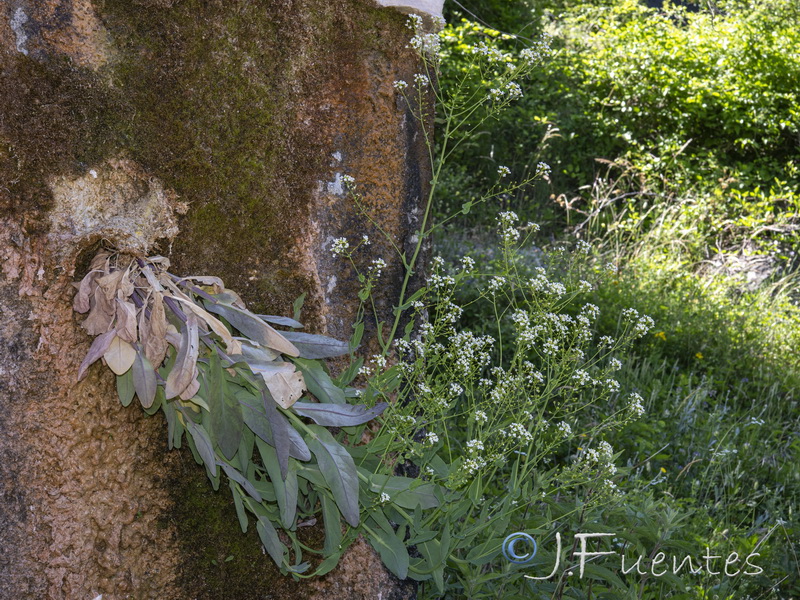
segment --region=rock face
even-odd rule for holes
[[[189,456],[166,450],[164,421],[118,405],[111,373],[95,365],[82,383],[75,384],[78,366],[90,343],[71,308],[73,286],[101,242],[132,253],[169,255],[175,273],[219,275],[258,312],[289,313],[293,299],[306,292],[306,330],[349,338],[358,285],[346,266],[330,255],[333,238],[371,236],[372,244],[358,258],[366,263],[379,256],[387,261],[386,284],[378,305],[388,312],[398,291],[400,268],[388,242],[358,213],[342,187],[343,175],[353,175],[372,217],[400,248],[408,248],[430,177],[425,150],[413,119],[392,89],[394,79],[411,80],[418,65],[407,45],[403,14],[363,0],[8,0],[0,5],[0,481],[0,598],[210,599],[289,598],[403,598],[414,592],[391,578],[366,544],[360,543],[335,571],[313,585],[281,577],[262,553],[255,535],[241,536],[229,498],[213,492]]]

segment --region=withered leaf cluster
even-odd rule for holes
[[[180,448],[185,440],[198,463],[204,466],[215,490],[225,472],[243,532],[253,516],[263,545],[284,572],[300,573],[309,568],[294,533],[299,520],[313,518],[319,508],[324,508],[326,533],[324,571],[334,567],[343,547],[341,519],[354,528],[360,524],[359,477],[351,451],[326,428],[358,428],[381,414],[387,404],[353,405],[347,401],[359,393],[348,386],[358,371],[356,362],[334,381],[319,359],[350,353],[350,344],[328,337],[299,332],[303,325],[296,320],[301,305],[297,303],[294,318],[256,314],[248,310],[241,297],[216,276],[177,276],[169,272],[169,259],[157,256],[141,259],[101,250],[91,262],[89,271],[77,285],[74,310],[88,315],[81,326],[95,338],[79,369],[78,378],[83,380],[91,364],[102,360],[117,376],[117,393],[125,407],[136,397],[149,415],[161,410],[167,419],[169,448]],[[278,536],[281,529],[291,541],[293,561],[288,547]],[[271,325],[288,328],[280,332]],[[301,402],[302,395],[314,396]]]

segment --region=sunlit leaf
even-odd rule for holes
[[[106,363],[113,372],[118,375],[122,375],[130,369],[136,357],[136,352],[132,345],[116,336],[112,340],[103,356]]]

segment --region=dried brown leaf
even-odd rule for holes
[[[125,299],[129,298],[133,293],[134,289],[134,285],[131,279],[131,270],[132,264],[126,270],[121,280],[119,288],[121,291]]]
[[[117,332],[113,330],[102,334],[95,338],[86,356],[80,366],[78,373],[78,381],[83,379],[89,366],[105,354]]]
[[[153,291],[153,301],[150,313],[150,317],[147,321],[146,334],[142,334],[142,340],[145,356],[151,364],[157,370],[163,361],[167,351],[167,341],[166,336],[167,328],[167,324],[162,294],[157,291]]]
[[[81,313],[85,313],[89,311],[91,307],[90,299],[93,297],[95,289],[97,285],[96,280],[102,275],[103,271],[96,269],[89,272],[81,281],[78,287],[78,291],[73,302],[73,307],[76,312]]]
[[[126,272],[121,270],[117,270],[104,275],[96,281],[102,290],[105,297],[109,302],[113,301],[117,294],[117,291],[120,287],[123,278]]]
[[[187,314],[187,320],[182,332],[180,345],[175,363],[167,378],[165,389],[165,399],[171,399],[181,394],[191,383],[195,374],[197,360],[199,352],[199,334],[197,317],[193,313]]]
[[[188,401],[192,399],[200,389],[200,383],[198,377],[198,371],[195,365],[195,368],[192,380],[185,390],[180,394],[180,399],[184,401]]]
[[[121,339],[134,344],[137,340],[136,306],[133,303],[116,298],[116,328]]]
[[[97,253],[90,263],[90,269],[95,270],[100,270],[108,273],[108,260],[112,254],[104,250]]]
[[[95,290],[94,297],[94,303],[86,320],[82,323],[82,327],[91,335],[97,335],[105,333],[111,329],[115,313],[114,305],[106,298],[102,289],[98,286]]]
[[[182,294],[171,297],[179,301],[192,312],[203,320],[215,334],[216,334],[226,343],[226,350],[228,354],[240,354],[242,350],[240,342],[234,338],[222,322],[207,311],[193,302],[188,296]]]
[[[305,382],[302,375],[299,371],[293,370],[295,366],[291,365],[292,371],[283,370],[283,369],[271,372],[263,370],[257,370],[264,380],[275,402],[285,409],[290,408],[302,395],[306,388]]]

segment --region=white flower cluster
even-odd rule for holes
[[[490,336],[476,337],[472,331],[459,331],[449,337],[449,348],[446,355],[457,372],[467,378],[474,370],[483,368],[490,363],[491,357],[488,351],[494,343],[494,339]]]
[[[578,240],[576,243],[576,251],[577,251],[583,254],[589,254],[592,248],[591,244],[584,240]]]
[[[462,268],[465,273],[469,273],[474,269],[475,265],[475,260],[468,256],[462,257]]]
[[[632,308],[630,308],[623,310],[622,315],[624,320],[633,324],[634,325],[633,332],[638,337],[644,336],[654,325],[654,320],[647,315],[639,315],[638,311]]]
[[[569,438],[572,434],[572,429],[570,425],[566,422],[562,421],[555,426],[559,433],[564,439]]]
[[[599,340],[599,345],[601,348],[606,347],[612,347],[615,343],[615,339],[609,336],[602,336]]]
[[[501,236],[506,243],[512,243],[518,241],[520,233],[515,224],[519,221],[518,215],[512,211],[506,211],[499,214],[497,220]]]
[[[505,277],[499,276],[494,276],[489,282],[488,287],[489,291],[494,292],[498,291],[502,288],[506,281]]]
[[[517,309],[512,313],[511,318],[515,325],[519,328],[524,328],[528,326],[530,322],[530,315],[525,310],[521,309]]]
[[[514,82],[508,82],[505,87],[505,92],[510,100],[514,100],[524,96],[520,85]],[[540,166],[545,163],[539,163]],[[538,174],[538,168],[537,171]]]
[[[331,251],[334,256],[341,256],[346,254],[349,247],[349,243],[346,238],[335,238],[331,247]]]
[[[398,80],[393,82],[393,86],[395,90],[400,91],[401,91],[405,90],[408,86],[407,82],[403,80]]]
[[[497,88],[491,88],[488,94],[488,98],[493,101],[500,101],[504,98],[505,91]]]
[[[430,288],[437,290],[448,287],[451,287],[455,285],[455,280],[452,276],[446,275],[439,275],[438,273],[434,273],[430,275],[428,282]]]
[[[542,353],[549,356],[554,356],[558,352],[559,348],[558,343],[552,339],[548,339],[542,347]]]
[[[497,170],[498,175],[502,178],[506,177],[506,176],[510,175],[511,171],[507,166],[499,166]]]
[[[449,388],[450,395],[453,397],[457,397],[461,395],[464,391],[463,387],[458,384],[454,382],[451,382]]]
[[[483,442],[477,439],[469,440],[466,445],[469,452],[473,454],[484,450],[484,446]]]
[[[550,56],[551,52],[550,41],[550,35],[545,34],[538,40],[533,42],[531,46],[522,50],[519,55],[522,60],[529,65],[539,62],[544,58]]]
[[[589,374],[586,370],[578,369],[573,375],[573,379],[577,381],[578,385],[585,386],[594,385],[595,381]]]
[[[551,168],[549,164],[540,161],[537,165],[536,174],[537,176],[545,178],[545,179],[549,177],[551,173]]]
[[[581,293],[587,293],[592,291],[592,284],[589,282],[585,280],[580,280],[577,286],[578,291]]]
[[[432,432],[428,432],[426,435],[425,442],[431,445],[438,443],[439,439],[438,435],[437,434]]]
[[[449,300],[442,302],[439,306],[439,310],[437,317],[439,321],[451,324],[455,324],[461,316],[463,309]]]
[[[341,179],[343,183],[344,183],[346,187],[351,188],[355,187],[355,178],[350,175],[344,174],[346,175],[342,175]]]
[[[490,62],[495,63],[507,63],[513,61],[513,56],[509,53],[504,53],[496,47],[490,47],[484,42],[480,42],[471,47],[472,54],[483,56]]]
[[[418,73],[414,75],[414,81],[416,86],[420,88],[427,87],[430,83],[430,78],[426,75]]]
[[[600,313],[600,309],[595,305],[590,303],[586,303],[581,309],[580,314],[585,316],[592,320],[596,320]]]
[[[474,418],[476,422],[480,425],[485,423],[488,421],[488,417],[486,413],[487,412],[481,411],[480,410],[475,412]]]
[[[629,402],[628,407],[632,414],[636,417],[640,417],[645,414],[645,409],[643,405],[643,399],[641,395],[633,391],[629,396]]]
[[[514,439],[520,442],[528,442],[532,441],[533,437],[526,427],[520,423],[513,422],[505,429],[500,431],[501,435]]]
[[[385,261],[381,258],[377,258],[372,261],[371,270],[376,278],[380,277],[383,269],[387,266]]]
[[[545,378],[543,374],[534,367],[533,363],[524,360],[523,365],[522,372],[525,378],[526,382],[530,385],[544,384]]]
[[[479,457],[475,457],[464,460],[462,467],[465,472],[466,476],[471,476],[478,472],[482,468],[486,465],[485,460]]]
[[[613,475],[617,472],[617,468],[612,461],[613,459],[613,449],[609,443],[602,440],[598,445],[598,449],[589,449],[584,452],[584,461],[591,465],[596,465],[608,473]]]
[[[620,390],[620,386],[619,382],[613,379],[607,378],[604,383],[609,392],[614,393],[618,392]]]
[[[609,361],[609,366],[610,370],[615,371],[620,370],[622,367],[622,362],[616,358],[611,358]]]

